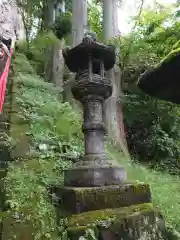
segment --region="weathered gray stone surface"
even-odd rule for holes
[[[16,0],[1,0],[0,3],[0,37],[7,39],[11,38],[12,39],[15,41],[16,39],[20,39],[25,38],[24,27],[20,11],[17,6]]]

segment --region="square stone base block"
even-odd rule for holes
[[[92,211],[70,216],[68,220],[66,228],[68,235],[71,240],[78,240],[80,236],[85,235],[87,229],[93,229],[97,239],[106,240],[161,240],[168,240],[165,237],[165,226],[164,221],[159,213],[154,210],[151,204],[142,204],[138,205],[121,208],[115,209],[111,209]]]
[[[61,205],[68,213],[72,214],[85,212],[89,211],[96,210],[111,208],[118,208],[138,204],[147,203],[151,203],[151,194],[150,190],[149,185],[145,184],[124,184],[122,185],[116,185],[100,187],[79,188],[69,187],[59,188],[57,187],[54,189],[56,196],[60,199]]]

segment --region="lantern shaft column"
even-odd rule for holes
[[[84,112],[84,121],[83,128],[85,144],[85,154],[103,154],[105,153],[104,146],[104,126],[102,114],[102,108],[103,104],[102,99],[96,99],[98,98],[94,99],[86,99],[83,104]]]

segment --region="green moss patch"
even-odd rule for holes
[[[130,239],[137,240],[144,235],[147,236],[146,240],[165,239],[159,237],[162,235],[162,231],[159,227],[157,223],[158,213],[154,212],[151,204],[141,204],[141,205],[122,208],[116,209],[110,209],[95,211],[88,212],[76,215],[71,216],[68,220],[67,231],[71,239],[76,239],[84,233],[88,228],[92,228],[97,234],[105,237],[101,239],[116,239],[118,236],[118,239]]]
[[[139,212],[143,213],[144,212],[149,212],[153,211],[153,207],[151,203],[147,203],[147,204],[134,205],[132,206],[121,208],[112,209],[100,210],[92,211],[79,214],[75,215],[72,215],[72,216],[68,218],[68,222],[67,226],[69,227],[78,226],[85,226],[87,225],[96,223],[98,221],[107,221],[112,218],[113,219],[118,217],[123,218],[131,215],[136,214]]]

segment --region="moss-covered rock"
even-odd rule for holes
[[[118,239],[127,240],[156,240],[165,239],[163,236],[165,228],[159,222],[160,217],[158,213],[154,211],[151,204],[139,204],[141,205],[132,206],[116,209],[111,209],[92,211],[83,213],[76,215],[72,215],[68,220],[67,227],[67,231],[71,239],[75,240],[85,232],[87,228],[98,229],[98,239],[104,239],[102,240],[110,239],[114,240]]]

